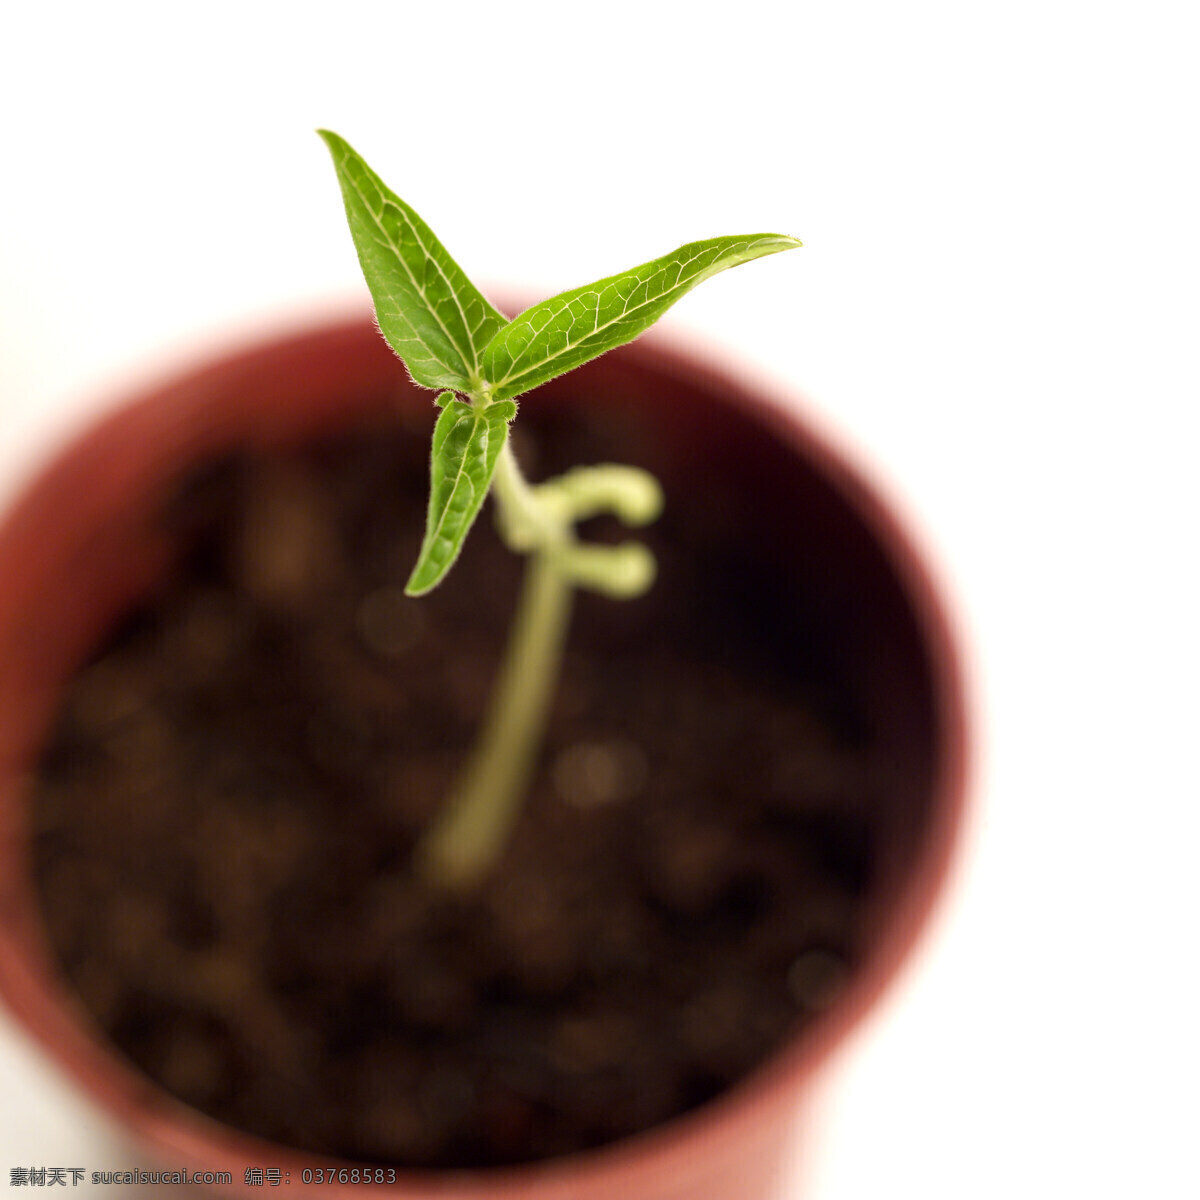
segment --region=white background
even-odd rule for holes
[[[1196,942],[1197,754],[1197,296],[1200,287],[1197,42],[1186,3],[1058,0],[684,4],[255,4],[23,4],[6,7],[0,32],[0,499],[62,438],[128,384],[265,325],[354,303],[363,293],[319,124],[342,132],[430,222],[470,275],[548,293],[604,275],[701,236],[763,230],[797,233],[807,247],[730,272],[686,298],[666,321],[797,391],[894,496],[924,538],[964,630],[981,735],[975,818],[943,913],[902,982],[836,1065],[790,1186],[816,1200],[1200,1196]],[[23,1164],[137,1165],[114,1130],[0,1017],[0,1170]]]

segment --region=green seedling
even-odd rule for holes
[[[655,563],[649,548],[634,540],[613,546],[583,543],[575,536],[576,523],[599,513],[613,513],[628,527],[655,521],[664,502],[657,480],[639,468],[610,464],[583,466],[536,485],[524,479],[508,441],[519,395],[637,337],[695,285],[727,268],[801,245],[795,238],[774,234],[714,238],[685,244],[670,254],[545,300],[508,321],[476,288],[415,211],[389,189],[354,150],[335,133],[319,131],[333,156],[351,231],[381,332],[417,384],[437,391],[427,528],[406,592],[415,597],[431,591],[451,568],[490,490],[496,498],[499,533],[512,551],[529,556],[525,580],[501,671],[477,743],[451,793],[417,849],[416,863],[431,881],[466,889],[483,877],[502,850],[529,782],[560,666],[574,588],[587,588],[616,598],[636,598],[653,583]]]

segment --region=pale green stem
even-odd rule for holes
[[[493,489],[499,508],[501,531],[511,549],[520,552],[536,549],[550,551],[560,548],[571,540],[570,522],[543,501],[526,480],[517,462],[510,443],[506,443],[499,455],[493,479]]]
[[[449,887],[465,888],[478,881],[501,852],[528,788],[559,670],[569,619],[573,586],[557,566],[553,551],[568,535],[562,524],[543,511],[506,445],[498,464],[494,482],[506,522],[521,532],[544,535],[543,546],[530,555],[514,625],[479,739],[465,768],[448,796],[443,810],[417,849],[417,866],[427,877]]]
[[[581,544],[574,538],[574,520],[608,508],[630,523],[644,524],[655,517],[661,505],[661,490],[652,478],[633,468],[607,466],[583,468],[534,489],[526,482],[507,443],[499,455],[493,479],[501,533],[512,550],[530,555],[515,623],[478,741],[439,814],[416,849],[416,865],[426,878],[448,888],[468,889],[486,874],[505,846],[532,777],[562,659],[574,586],[585,586],[612,596],[638,596],[649,586],[655,572],[652,554],[638,542],[605,547]]]

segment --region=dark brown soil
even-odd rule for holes
[[[641,1130],[706,1101],[749,1072],[788,1033],[828,1002],[855,963],[861,938],[857,902],[872,878],[873,848],[861,819],[872,770],[852,703],[802,652],[779,647],[784,613],[798,626],[785,577],[747,560],[736,530],[696,499],[680,496],[650,536],[663,567],[653,595],[633,604],[581,596],[540,774],[505,859],[478,893],[459,898],[426,889],[407,870],[414,841],[443,796],[480,716],[512,609],[521,567],[497,542],[485,513],[447,584],[430,598],[407,600],[401,590],[421,536],[429,417],[292,457],[228,460],[188,484],[171,511],[188,548],[175,572],[74,681],[44,760],[36,798],[36,867],[49,930],[66,975],[111,1041],[166,1089],[220,1120],[286,1144],[355,1159],[416,1166],[501,1164],[560,1155]],[[593,536],[620,536],[599,522]]]

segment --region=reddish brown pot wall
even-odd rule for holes
[[[569,405],[587,405],[605,422],[632,423],[670,497],[699,481],[750,492],[763,521],[748,539],[790,560],[820,626],[821,649],[855,685],[863,711],[899,780],[877,818],[885,851],[877,886],[867,901],[868,955],[837,1003],[738,1088],[697,1112],[642,1137],[568,1161],[500,1172],[402,1177],[391,1193],[413,1200],[478,1200],[520,1196],[532,1200],[760,1200],[770,1194],[780,1157],[817,1067],[868,1009],[911,947],[941,887],[962,813],[965,778],[964,704],[952,637],[934,589],[913,545],[881,499],[797,417],[648,338],[541,389],[523,401],[524,419],[534,423]],[[149,516],[187,464],[234,445],[268,446],[313,436],[396,403],[427,405],[367,320],[354,320],[251,350],[184,377],[120,409],[63,454],[24,495],[0,530],[0,990],[20,1021],[96,1099],[155,1146],[168,1167],[231,1171],[238,1191],[247,1165],[280,1166],[295,1184],[315,1161],[220,1128],[164,1095],[108,1053],[60,985],[41,930],[29,876],[27,783],[63,683],[116,616],[159,570],[166,554]],[[349,1184],[325,1192],[359,1196],[362,1188]]]

